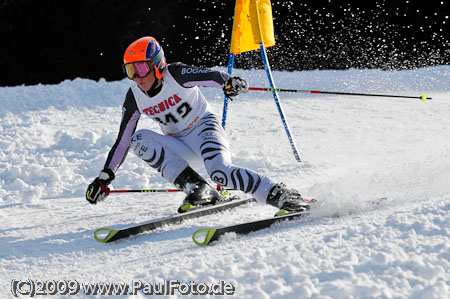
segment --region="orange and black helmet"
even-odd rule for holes
[[[164,51],[155,38],[148,36],[139,39],[130,44],[125,51],[123,58],[124,66],[131,63],[140,62],[144,61],[148,62],[150,67],[154,67],[155,72],[155,76],[159,79],[163,77],[166,64],[166,59],[164,55]]]

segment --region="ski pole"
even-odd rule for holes
[[[420,96],[414,96],[396,95],[374,94],[359,93],[339,92],[324,91],[310,90],[305,90],[285,89],[281,89],[254,87],[249,87],[249,90],[262,91],[268,91],[275,92],[273,91],[282,92],[302,93],[319,94],[344,95],[359,96],[385,97],[406,98],[420,99],[423,103],[425,100],[429,100],[433,99],[430,97],[426,97],[424,93]]]
[[[108,189],[104,192],[108,195],[112,193],[166,193],[179,192],[183,192],[183,190],[181,189],[141,189],[121,190],[112,190]],[[219,185],[217,188],[218,191],[233,191],[238,189],[222,189]]]
[[[179,192],[183,190],[179,189],[145,189],[127,190],[112,190],[108,189],[104,192],[108,195],[111,193],[156,193],[156,192],[160,193]]]

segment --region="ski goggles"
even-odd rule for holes
[[[143,78],[145,77],[152,72],[152,63],[149,61],[139,61],[141,62],[136,62],[124,64],[123,66],[123,70],[127,77],[132,80],[136,77]]]

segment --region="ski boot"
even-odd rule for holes
[[[178,209],[178,213],[183,213],[195,208],[199,206],[206,206],[213,205],[218,203],[227,201],[227,199],[211,186],[199,175],[190,167],[188,167],[179,175],[175,181],[175,185],[180,189],[183,189],[187,195],[183,201],[182,205]]]
[[[275,217],[293,213],[306,211],[310,209],[310,207],[296,190],[291,189],[287,189],[286,185],[282,184],[276,184],[270,191],[266,203],[281,209],[276,213],[275,212]]]

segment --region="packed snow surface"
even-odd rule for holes
[[[112,194],[101,204],[91,205],[83,198],[86,187],[98,174],[118,133],[123,100],[131,81],[106,82],[78,79],[54,85],[0,87],[0,257],[1,295],[13,298],[12,290],[23,280],[21,292],[26,295],[31,280],[38,286],[52,287],[48,281],[80,283],[79,297],[89,297],[84,287],[86,283],[116,283],[159,286],[165,281],[181,286],[170,297],[183,297],[188,287],[199,285],[200,294],[207,287],[221,284],[236,298],[450,298],[450,65],[412,70],[398,71],[365,70],[274,72],[275,82],[279,88],[420,96],[424,93],[433,99],[425,102],[415,99],[280,93],[281,103],[302,160],[299,164],[295,159],[271,93],[255,91],[236,97],[229,105],[226,131],[231,141],[234,164],[252,169],[299,190],[307,198],[315,198],[324,203],[306,218],[284,223],[244,236],[230,234],[206,247],[198,247],[190,238],[197,229],[230,225],[272,216],[276,208],[257,203],[163,228],[108,244],[97,242],[93,236],[95,230],[102,227],[119,228],[173,215],[183,198],[183,194]],[[174,188],[130,152],[112,184],[113,189]],[[253,87],[269,87],[264,70],[235,70],[234,74],[244,76]],[[222,115],[223,95],[220,89],[201,88],[215,111]],[[155,123],[142,117],[138,127],[159,130]],[[369,205],[364,201],[387,196],[387,202],[378,206]],[[144,297],[144,293],[138,289],[130,298]],[[206,176],[206,169],[198,168],[199,173]]]

